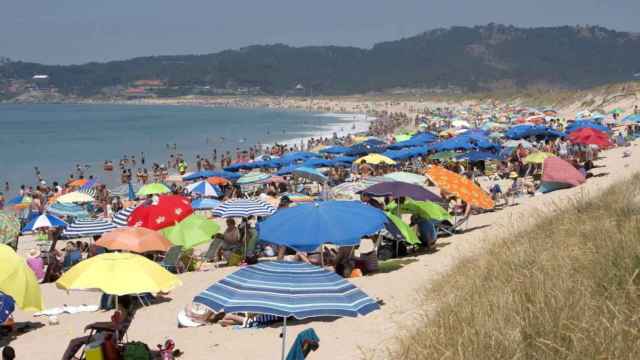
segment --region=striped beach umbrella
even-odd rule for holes
[[[133,211],[137,206],[133,206],[122,209],[115,214],[114,213],[112,220],[113,224],[114,224],[119,227],[124,227],[128,226],[128,221],[130,216]]]
[[[109,221],[104,219],[79,219],[71,223],[64,231],[62,235],[69,238],[74,237],[83,237],[98,236],[110,231],[118,228],[116,225]]]
[[[213,210],[213,215],[219,217],[228,218],[237,217],[262,216],[268,216],[273,214],[276,210],[274,207],[258,199],[233,199],[224,202]]]
[[[217,185],[213,185],[206,181],[200,181],[193,184],[191,184],[186,187],[188,192],[210,197],[218,197],[222,195],[222,191]]]
[[[57,216],[68,216],[78,218],[84,218],[89,216],[88,212],[82,207],[76,204],[70,203],[59,203],[57,202],[47,207],[48,212]]]
[[[358,199],[359,197],[358,192],[378,183],[385,181],[388,179],[376,178],[368,178],[355,182],[345,182],[334,187],[330,191],[331,196],[338,199]]]
[[[380,308],[377,302],[355,286],[334,272],[310,264],[294,262],[261,262],[255,265],[244,267],[212,285],[194,298],[194,302],[202,304],[217,312],[223,311],[227,313],[246,312],[275,315],[283,318],[284,322],[282,357],[284,360],[284,349],[286,342],[286,318],[292,316],[298,319],[316,317],[354,317],[367,314]]]
[[[270,175],[265,173],[257,172],[251,172],[244,175],[237,180],[236,183],[241,185],[250,184],[261,182],[266,180],[269,179]]]
[[[38,216],[33,219],[27,224],[25,226],[22,230],[22,232],[30,232],[42,228],[53,228],[64,227],[67,225],[64,221],[53,215],[47,214],[43,214]]]

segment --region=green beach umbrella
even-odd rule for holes
[[[421,243],[417,236],[414,230],[399,217],[389,212],[384,212],[387,216],[393,223],[398,229],[405,239],[407,243],[413,245],[417,245]]]
[[[440,152],[432,155],[428,158],[431,160],[447,161],[453,159],[459,155],[461,155],[457,153],[452,151],[447,151],[443,152]]]
[[[192,214],[175,225],[167,228],[161,229],[160,231],[172,244],[182,246],[185,250],[189,249],[212,240],[213,235],[219,232],[220,226],[215,222],[201,215],[196,214]]]
[[[411,136],[410,134],[398,134],[394,135],[395,142],[400,142],[408,140],[412,137]]]
[[[20,232],[20,223],[17,217],[11,214],[6,212],[0,211],[0,244],[13,245],[16,241],[17,237]]]
[[[171,191],[166,185],[159,183],[151,183],[141,187],[135,195],[142,196],[161,194],[170,193]]]
[[[452,217],[443,207],[436,203],[429,201],[417,201],[407,198],[400,208],[401,212],[409,213],[418,216],[423,219],[442,221],[451,221]],[[393,202],[386,207],[387,212],[388,211],[396,212],[397,204]]]
[[[396,181],[410,183],[418,185],[422,185],[426,183],[427,177],[417,174],[406,172],[395,172],[384,175],[384,178],[391,179],[389,180]]]
[[[619,115],[625,112],[620,108],[616,108],[612,110],[608,113],[611,114],[615,114]]]

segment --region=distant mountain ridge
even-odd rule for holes
[[[313,94],[347,94],[386,90],[392,88],[458,88],[475,90],[500,86],[526,87],[539,84],[571,88],[582,88],[613,82],[630,80],[640,69],[640,34],[616,31],[597,26],[573,26],[526,28],[493,24],[483,26],[436,29],[403,39],[378,43],[370,49],[338,46],[316,46],[294,47],[280,44],[252,46],[205,55],[156,56],[135,58],[128,60],[65,66],[53,66],[15,61],[0,66],[0,79],[29,79],[36,74],[48,74],[52,84],[64,93],[86,96],[97,94],[104,88],[127,85],[142,79],[160,79],[173,89],[198,87],[215,88],[244,87],[258,87],[266,94],[280,94],[292,91],[297,84],[313,90]]]

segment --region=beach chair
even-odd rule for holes
[[[167,270],[174,273],[178,273],[182,272],[183,268],[182,264],[180,262],[180,258],[182,254],[182,246],[172,246],[167,252],[163,259],[161,260],[160,265],[164,267]]]
[[[220,255],[220,251],[223,245],[223,238],[214,238],[211,242],[206,252],[197,255],[193,255],[190,261],[196,261],[200,262],[200,266],[206,262],[213,262],[214,266],[218,267],[218,262],[221,260]]]
[[[437,234],[439,235],[450,236],[464,232],[466,229],[470,215],[459,217],[454,217],[453,223],[447,221],[443,221],[436,224]]]
[[[298,334],[288,354],[287,355],[286,360],[302,360],[306,359],[308,355],[311,351],[315,351],[319,348],[319,344],[320,340],[315,331],[311,328],[304,330]]]

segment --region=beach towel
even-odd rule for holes
[[[320,340],[316,333],[313,329],[307,329],[299,333],[286,358],[286,360],[304,360],[306,356],[304,350],[304,346],[305,342],[313,344],[318,344]],[[315,346],[311,348],[315,351]]]

